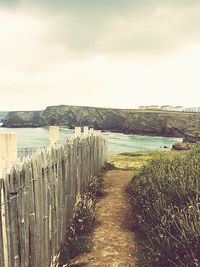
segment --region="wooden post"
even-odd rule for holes
[[[94,128],[90,128],[89,132],[91,136],[92,135],[94,134]]]
[[[75,127],[75,137],[80,137],[81,135],[81,127]]]
[[[51,146],[56,144],[58,142],[59,138],[59,127],[57,126],[51,126],[49,127],[50,133],[50,144]]]
[[[17,151],[16,138],[16,134],[14,133],[0,133],[0,177],[2,177],[3,173],[7,171],[11,166],[13,162],[17,159]]]
[[[84,127],[84,136],[88,136],[89,131],[89,127],[85,126]]]
[[[5,187],[5,183],[4,183],[0,193],[1,199],[0,198],[1,207],[0,211],[2,231],[3,254],[4,258],[3,260],[4,264],[3,266],[5,267],[9,267],[9,261],[8,244],[8,238],[7,234],[6,215],[6,209],[5,204],[6,198]]]
[[[12,163],[13,164],[17,157],[16,135],[15,133],[14,133],[0,133],[0,178],[4,176],[2,175],[7,172],[11,167]],[[0,202],[1,204],[1,211],[0,213],[2,225],[2,238],[3,242],[4,260],[4,265],[5,267],[9,267],[8,243],[8,237],[6,227],[7,229],[6,218],[6,203],[5,205],[6,199],[5,184],[4,182],[4,187],[1,188],[0,196],[1,196]]]
[[[100,136],[101,135],[101,131],[99,130],[94,130],[93,133],[95,136]]]

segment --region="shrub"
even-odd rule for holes
[[[134,177],[129,186],[128,190],[132,200],[135,218],[136,229],[142,234],[142,246],[145,252],[145,262],[142,266],[154,267],[163,266],[186,266],[191,267],[196,266],[200,266],[200,255],[199,251],[200,245],[200,148],[198,147],[190,152],[176,156],[168,154],[154,158],[150,163],[142,168],[137,177]]]

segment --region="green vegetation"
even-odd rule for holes
[[[82,253],[90,252],[92,248],[92,243],[90,237],[90,235],[97,223],[95,215],[96,215],[96,210],[95,208],[97,199],[103,195],[103,184],[102,186],[103,179],[103,175],[106,170],[102,170],[102,172],[96,177],[91,179],[88,183],[86,193],[82,196],[78,195],[77,198],[76,204],[74,208],[72,222],[66,234],[66,238],[64,243],[62,244],[60,254],[58,258],[57,266],[73,266],[75,265],[70,265],[70,261]]]
[[[200,157],[200,147],[187,152],[170,152],[157,155],[142,168],[132,180],[128,187],[128,191],[133,204],[134,215],[135,219],[134,224],[134,229],[138,234],[141,241],[141,248],[144,253],[140,260],[143,267],[177,266],[178,267],[195,267],[200,266],[200,255],[199,251],[200,245]]]
[[[156,156],[165,154],[163,155],[173,154],[175,155],[179,152],[175,151],[166,151],[160,152],[156,151],[152,151],[150,152],[129,152],[123,153],[116,155],[112,155],[108,157],[108,162],[111,166],[112,164],[113,169],[126,170],[130,170],[134,171],[134,175],[135,174],[140,170],[143,165],[147,164],[150,160]]]
[[[134,170],[134,171],[138,170],[147,162],[152,158],[153,153],[143,152],[135,153],[122,153],[117,155],[113,155],[108,157],[108,163],[110,163],[113,167],[113,169],[126,170]]]

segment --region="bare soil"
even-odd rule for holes
[[[131,206],[127,195],[125,189],[128,183],[134,174],[130,171],[116,170],[111,171],[107,172],[104,178],[104,186],[105,196],[98,201],[97,206],[97,219],[99,224],[94,231],[92,237],[91,237],[94,245],[91,253],[82,255],[74,260],[73,261],[73,266],[83,266],[92,267],[96,266],[107,267],[137,267],[137,260],[133,253],[137,251],[137,245],[134,239],[134,235],[131,229],[132,219],[133,221]]]

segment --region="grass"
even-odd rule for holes
[[[129,152],[123,153],[116,155],[112,155],[108,156],[108,162],[112,167],[114,169],[125,170],[129,170],[134,171],[134,174],[138,173],[142,166],[143,166],[149,162],[150,161],[156,156],[163,155],[167,155],[171,154],[178,155],[176,154],[180,152],[174,151],[166,151],[160,152],[156,151],[152,151],[150,152]]]
[[[143,252],[140,261],[142,267],[158,267],[162,266],[169,267],[173,266],[182,267],[195,267],[200,266],[200,255],[199,251],[200,243],[200,155],[200,146],[189,152],[173,152],[173,151],[155,154],[151,158],[147,160],[145,165],[138,171],[129,185],[128,189],[129,195],[132,200],[135,220],[134,223],[134,230],[140,237],[141,248]]]
[[[109,163],[114,166],[113,167],[114,169],[127,170],[134,170],[134,171],[138,169],[151,159],[151,155],[149,153],[143,152],[139,152],[141,153],[124,153],[116,155],[110,155],[108,158],[108,163]]]

